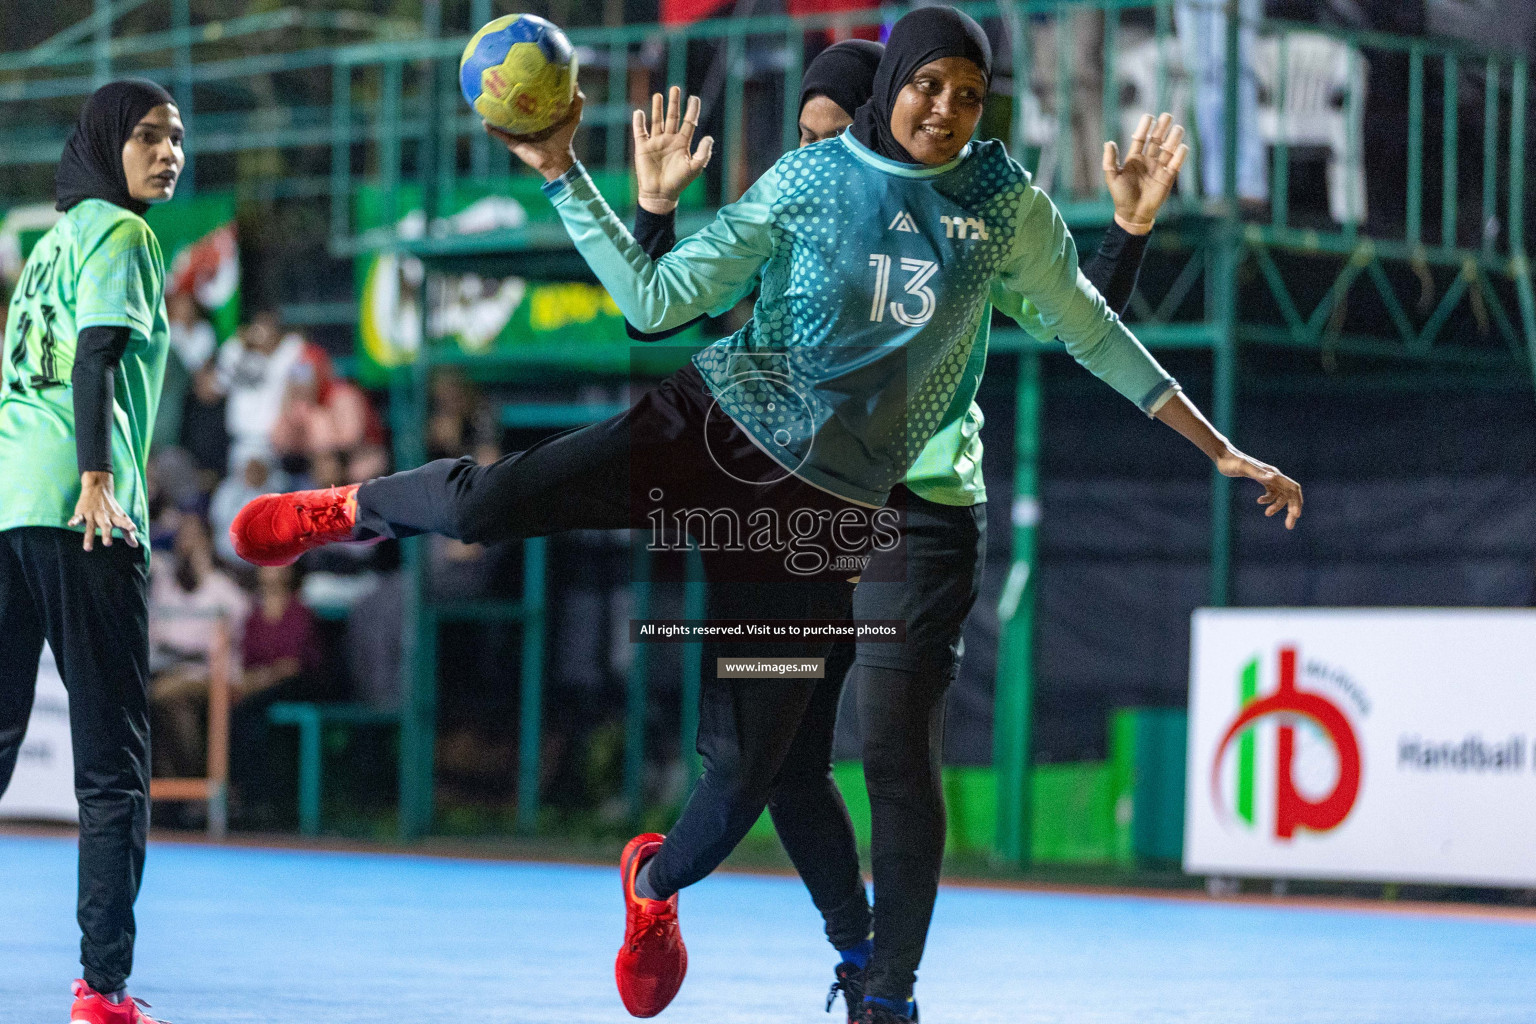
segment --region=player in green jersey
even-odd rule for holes
[[[29,719],[41,649],[46,639],[67,686],[79,816],[79,910],[84,978],[75,982],[71,1024],[155,1024],[126,992],[135,938],[134,904],[142,874],[149,816],[147,459],[169,341],[161,250],[143,216],[149,205],[171,199],[183,164],[183,124],[170,94],[150,81],[126,80],[109,83],[87,99],[56,172],[56,206],[65,215],[33,248],[10,304],[0,364],[0,556],[0,792],[8,785]]]

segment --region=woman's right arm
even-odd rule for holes
[[[664,110],[662,94],[654,94],[649,125],[642,109],[633,114],[634,158],[638,195],[634,234],[637,244],[654,260],[673,250],[677,241],[675,225],[678,200],[682,193],[704,171],[712,151],[713,139],[706,135],[695,151],[691,140],[701,112],[698,96],[690,97],[684,109],[681,88],[673,85],[669,91]],[[632,340],[650,342],[663,340],[685,330],[701,321],[703,316],[663,332],[645,333],[626,320],[626,332]]]
[[[771,210],[778,193],[778,176],[772,168],[738,201],[719,210],[713,222],[657,261],[648,257],[601,196],[572,152],[571,139],[580,116],[580,98],[568,122],[546,140],[531,142],[487,127],[511,152],[546,177],[545,193],[550,197],[577,248],[627,319],[643,332],[659,332],[685,323],[702,314],[716,315],[730,308],[751,290],[758,271],[773,252]]]

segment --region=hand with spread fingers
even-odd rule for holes
[[[574,134],[581,121],[585,96],[578,88],[567,117],[549,128],[532,135],[514,135],[487,122],[483,124],[486,132],[504,144],[509,152],[550,181],[557,179],[576,163],[573,144]]]
[[[84,526],[83,550],[93,551],[94,540],[99,532],[103,546],[110,547],[112,543],[112,530],[116,528],[122,531],[123,538],[130,547],[138,547],[135,524],[116,500],[114,493],[113,474],[109,472],[86,472],[81,475],[81,494],[68,525],[72,527]]]
[[[638,109],[633,112],[633,129],[639,204],[651,213],[665,214],[675,209],[680,195],[703,171],[711,158],[714,144],[712,136],[704,136],[694,148],[693,138],[700,114],[700,99],[691,95],[683,108],[681,87],[673,86],[669,89],[663,112],[663,96],[659,93],[653,94],[649,127],[644,111]]]
[[[1298,483],[1273,466],[1262,462],[1233,448],[1216,460],[1216,467],[1224,476],[1250,478],[1264,486],[1264,493],[1256,499],[1258,504],[1266,506],[1265,515],[1269,518],[1284,510],[1286,529],[1293,529],[1301,516],[1303,503],[1302,490]]]
[[[1173,124],[1172,115],[1165,112],[1154,120],[1150,114],[1142,115],[1130,143],[1124,162],[1120,161],[1118,147],[1114,141],[1107,141],[1104,146],[1103,163],[1104,178],[1115,206],[1115,222],[1127,232],[1140,235],[1150,232],[1157,213],[1169,195],[1189,152],[1189,146],[1183,142],[1185,131],[1182,125]]]

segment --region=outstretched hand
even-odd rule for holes
[[[1114,203],[1116,222],[1130,234],[1145,234],[1151,230],[1155,217],[1170,193],[1189,151],[1188,145],[1183,143],[1184,127],[1172,123],[1172,115],[1165,112],[1154,121],[1150,114],[1142,115],[1129,145],[1125,160],[1121,163],[1115,141],[1107,141],[1104,146],[1103,167],[1105,181]]]
[[[669,90],[663,112],[663,96],[659,93],[653,94],[649,127],[644,110],[636,109],[633,114],[633,131],[635,146],[635,164],[639,204],[651,213],[664,214],[673,211],[683,190],[703,172],[711,157],[714,145],[712,136],[703,137],[695,150],[691,142],[701,113],[698,95],[690,96],[684,110],[681,87],[673,86]]]
[[[567,117],[551,127],[533,135],[514,135],[487,122],[484,126],[486,132],[503,143],[510,152],[549,181],[559,178],[575,164],[573,141],[574,134],[581,121],[585,95],[578,89]]]
[[[1265,511],[1266,518],[1285,510],[1285,525],[1288,530],[1293,529],[1302,512],[1303,499],[1300,485],[1273,466],[1261,462],[1232,448],[1215,461],[1218,471],[1229,477],[1244,477],[1256,480],[1264,486],[1264,492],[1257,500],[1258,504],[1268,506]]]

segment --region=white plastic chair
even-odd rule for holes
[[[1362,148],[1367,63],[1361,52],[1341,41],[1320,33],[1300,31],[1286,35],[1285,108],[1280,110],[1280,37],[1260,37],[1253,52],[1254,69],[1259,85],[1258,126],[1261,137],[1269,144],[1318,147],[1328,150],[1326,173],[1330,217],[1339,224],[1362,222],[1366,211]]]

